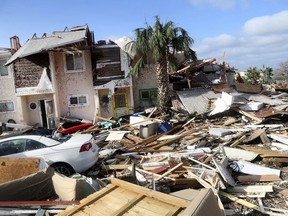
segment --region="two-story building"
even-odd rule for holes
[[[14,87],[16,108],[14,104],[15,117],[11,116],[18,123],[41,126],[51,128],[55,128],[61,117],[66,116],[72,116],[93,121],[97,115],[105,118],[116,117],[129,114],[134,111],[133,98],[132,83],[131,79],[128,75],[129,71],[129,58],[126,52],[122,50],[114,43],[94,42],[94,33],[90,31],[87,25],[74,27],[70,29],[66,28],[62,31],[56,31],[50,34],[45,34],[41,37],[34,36],[30,39],[12,55],[6,63],[7,68],[13,73],[15,82]],[[2,113],[0,113],[0,121],[6,121]],[[7,99],[4,98],[0,100],[9,100],[7,95]],[[5,95],[5,93],[1,91],[1,95]],[[7,89],[7,93],[12,91]]]

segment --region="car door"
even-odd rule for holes
[[[49,152],[49,148],[48,148],[43,144],[42,143],[32,139],[24,138],[18,138],[20,139],[15,139],[7,141],[1,142],[0,145],[0,156],[13,157],[38,157],[46,154]]]

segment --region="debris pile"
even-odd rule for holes
[[[180,110],[173,106],[173,116],[162,116],[156,112],[150,112],[130,117],[130,123],[109,130],[109,134],[103,143],[98,164],[90,174],[94,174],[101,179],[118,178],[148,188],[166,193],[172,193],[179,190],[190,188],[196,189],[205,188],[212,189],[216,195],[221,199],[226,215],[261,215],[265,214],[278,215],[288,215],[287,179],[288,146],[287,125],[287,93],[272,92],[263,94],[232,92],[216,93],[207,89],[203,94],[197,94],[196,98],[192,95],[181,101],[183,97],[179,99],[177,104],[183,104]],[[191,108],[187,105],[202,106],[197,99],[202,96],[208,98],[209,110],[200,114],[191,113]],[[189,100],[188,105],[184,103]],[[209,99],[208,95],[213,95]]]
[[[90,195],[71,211],[71,206],[58,215],[65,215],[65,211],[70,211],[69,215],[82,211],[84,206],[93,203],[99,207],[99,201],[115,195],[109,195],[112,189],[122,190],[123,194],[130,194],[127,190],[143,191],[133,197],[127,198],[129,202],[118,206],[124,213],[133,207],[138,208],[142,199],[157,197],[166,201],[188,189],[198,191],[206,190],[205,194],[212,192],[218,211],[217,215],[288,215],[288,191],[287,187],[288,173],[287,165],[288,159],[287,111],[288,103],[287,93],[274,91],[263,90],[258,94],[253,91],[245,89],[241,92],[241,87],[237,90],[223,91],[214,91],[205,87],[176,92],[170,114],[162,115],[154,108],[115,120],[98,116],[99,121],[95,124],[66,120],[73,123],[72,129],[79,128],[78,133],[91,133],[98,141],[100,149],[98,162],[85,175],[101,182],[102,189]],[[187,212],[193,202],[179,205],[174,211],[179,213]],[[153,208],[151,203],[159,201],[146,201],[146,208]],[[188,195],[184,200],[194,199],[192,193],[186,191]],[[58,134],[70,129],[65,127],[58,128]],[[121,201],[110,199],[111,206]]]

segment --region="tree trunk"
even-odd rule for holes
[[[162,60],[156,62],[156,68],[158,87],[158,100],[160,112],[164,114],[167,114],[171,105],[171,98],[169,86],[169,76],[167,70],[167,61],[162,59]]]

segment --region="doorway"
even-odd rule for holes
[[[39,101],[40,105],[40,112],[42,124],[42,127],[50,129],[54,129],[56,125],[55,126],[55,122],[54,107],[53,100],[41,100]]]

